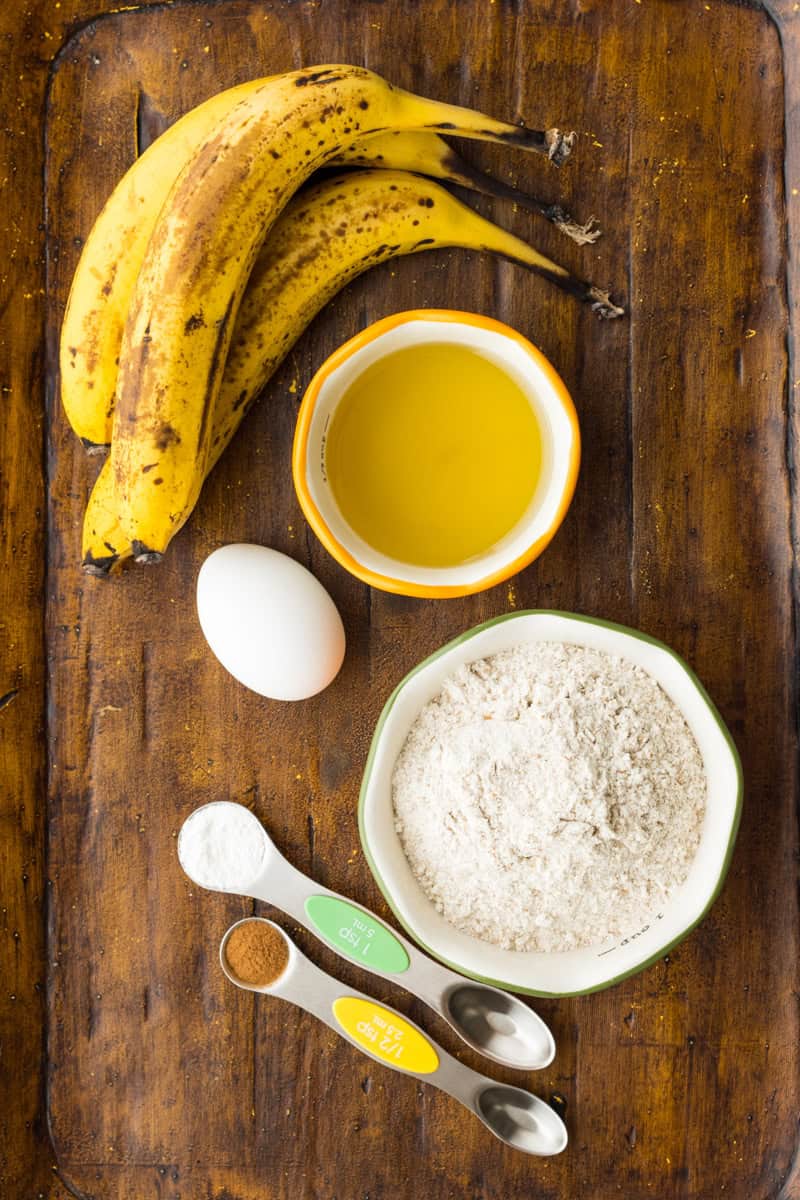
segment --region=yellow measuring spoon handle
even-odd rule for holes
[[[324,972],[304,956],[287,937],[290,948],[289,965],[282,976],[269,990],[271,994],[281,996],[316,1016],[369,1057],[400,1072],[431,1078],[446,1064],[460,1065],[430,1039],[422,1030],[393,1009],[354,989],[348,989],[338,980]]]
[[[432,1042],[416,1027],[396,1012],[360,995],[341,995],[333,1002],[332,1011],[340,1030],[344,1031],[355,1045],[381,1062],[399,1071],[422,1075],[430,1075],[438,1070],[440,1063],[439,1052]]]

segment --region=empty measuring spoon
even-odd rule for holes
[[[499,1083],[461,1064],[400,1013],[345,985],[317,967],[305,957],[279,926],[262,918],[251,917],[230,926],[220,945],[221,968],[232,982],[243,989],[280,997],[310,1012],[371,1059],[440,1088],[464,1105],[503,1143],[532,1155],[546,1156],[558,1154],[566,1147],[568,1136],[564,1122],[548,1104],[523,1089]],[[258,986],[240,980],[228,963],[225,949],[234,930],[253,921],[270,927],[283,938],[289,957],[281,972],[268,986]]]
[[[497,1063],[521,1069],[541,1069],[550,1064],[556,1051],[552,1034],[541,1018],[519,999],[499,989],[468,980],[426,956],[367,909],[318,884],[292,866],[278,850],[256,816],[243,806],[229,801],[218,801],[198,807],[185,821],[178,839],[178,854],[183,869],[194,882],[211,890],[245,895],[279,907],[343,957],[380,976],[392,978],[442,1016],[469,1046]],[[236,877],[241,862],[241,877]]]

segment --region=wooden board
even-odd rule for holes
[[[271,3],[232,0],[114,13],[78,31],[53,63],[46,140],[49,389],[47,638],[49,756],[48,1101],[51,1136],[61,1175],[81,1194],[100,1197],[355,1198],[658,1197],[778,1197],[794,1162],[798,1105],[796,732],[793,712],[792,517],[784,192],[784,78],[778,32],[763,10],[723,3],[544,2]],[[297,867],[387,915],[359,848],[354,811],[373,722],[393,685],[421,657],[469,625],[510,608],[541,606],[588,612],[637,626],[673,645],[697,669],[734,733],[745,765],[747,797],[740,840],[725,893],[697,932],[658,966],[600,996],[535,1005],[554,1030],[559,1052],[553,1067],[528,1080],[541,1095],[564,1094],[572,1145],[557,1161],[537,1161],[504,1149],[447,1097],[371,1065],[300,1011],[233,991],[216,964],[219,935],[251,905],[194,890],[176,865],[175,831],[201,801],[229,796],[250,803]],[[515,267],[459,252],[430,254],[379,269],[347,290],[310,328],[236,439],[162,566],[101,583],[78,569],[81,510],[95,472],[65,424],[55,398],[57,330],[80,245],[107,193],[147,139],[211,92],[256,75],[336,59],[363,63],[424,94],[579,132],[573,162],[562,171],[492,147],[467,150],[472,160],[601,222],[604,238],[583,251],[505,204],[478,206],[624,298],[631,319],[605,325]],[[289,453],[297,403],[315,367],[337,345],[374,318],[419,305],[460,306],[496,315],[527,333],[557,365],[577,401],[586,445],[578,492],[563,529],[541,560],[509,584],[468,600],[430,603],[370,592],[336,567],[304,525],[290,484]],[[265,542],[305,562],[332,593],[344,617],[350,647],[341,677],[317,699],[287,707],[247,694],[211,659],[194,616],[194,580],[206,553],[235,540]],[[482,1064],[401,990],[361,975],[298,934],[315,961],[399,1007],[472,1065]]]

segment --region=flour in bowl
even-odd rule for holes
[[[679,709],[649,674],[624,659],[583,647],[559,643],[525,644],[458,668],[416,718],[395,765],[392,783],[396,828],[413,873],[436,908],[456,929],[514,951],[567,951],[632,933],[654,918],[687,875],[698,846],[705,805],[706,781],[699,749]]]

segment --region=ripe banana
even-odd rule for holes
[[[295,196],[276,223],[255,264],[236,320],[231,346],[213,412],[210,451],[206,467],[195,465],[200,482],[218,460],[256,396],[313,317],[335,293],[371,266],[391,258],[435,248],[457,246],[496,253],[548,277],[611,317],[621,313],[603,293],[577,280],[522,241],[474,212],[433,181],[403,172],[369,170],[331,179]],[[88,504],[84,525],[83,560],[87,572],[102,576],[134,552],[118,519],[111,464],[107,461],[98,477]]]
[[[120,522],[140,561],[156,561],[196,504],[210,442],[213,412],[238,308],[253,264],[270,227],[295,190],[355,135],[365,135],[390,128],[451,130],[479,138],[512,142],[558,157],[563,137],[512,127],[482,114],[433,101],[399,90],[363,67],[331,65],[297,71],[265,82],[257,91],[239,101],[180,174],[153,231],[134,290],[122,343],[110,457]]]
[[[110,442],[121,341],[134,287],[156,220],[179,173],[217,125],[243,97],[254,94],[265,81],[257,79],[215,95],[186,114],[153,142],[127,171],[107,201],[86,240],[72,282],[62,326],[60,352],[62,402],[67,418],[90,454],[104,449]],[[361,138],[341,148],[332,165],[356,164],[415,170],[507,199],[544,214],[577,241],[593,241],[598,233],[576,223],[557,206],[548,206],[469,166],[435,133],[416,134],[404,132]],[[572,139],[551,140],[558,159],[566,156]]]

